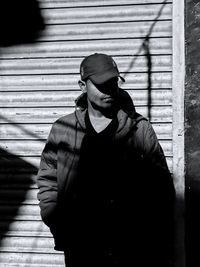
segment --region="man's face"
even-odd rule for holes
[[[90,80],[89,79],[86,81],[86,85],[87,95],[88,99],[93,107],[97,109],[99,108],[104,109],[109,109],[113,107],[116,103],[117,97],[119,92],[118,83],[118,77],[115,77],[111,79],[102,84],[95,84]]]

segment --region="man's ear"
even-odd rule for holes
[[[83,93],[87,92],[86,91],[86,82],[81,80],[78,81],[79,86]]]

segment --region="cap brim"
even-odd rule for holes
[[[124,78],[121,77],[118,72],[112,69],[113,70],[107,71],[101,74],[97,74],[89,76],[88,78],[92,80],[91,81],[95,83],[96,84],[100,84],[104,83],[109,80],[115,77],[120,77],[124,83],[124,80],[125,82]]]

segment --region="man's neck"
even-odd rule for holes
[[[90,121],[93,127],[97,133],[101,132],[102,131],[109,125],[112,120],[111,118],[107,118],[102,116],[103,117],[96,117],[92,116],[89,112],[89,115]]]
[[[99,107],[97,108],[92,106],[92,105],[88,100],[88,112],[91,117],[101,118],[110,119],[114,119],[112,118],[116,117],[117,112],[117,108],[115,107],[107,109],[104,109]]]
[[[99,109],[95,109],[90,105],[92,104],[88,105],[88,113],[90,117],[99,118],[105,118],[106,117]]]
[[[96,132],[100,132],[104,130],[109,124],[112,121],[113,117],[110,113],[102,112],[101,110],[95,109],[90,105],[88,105],[88,112],[90,120],[91,123]]]

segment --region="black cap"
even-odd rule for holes
[[[120,77],[123,82],[125,81],[123,77],[120,76],[117,65],[111,56],[104,54],[98,53],[96,53],[85,57],[80,66],[80,70],[81,78],[82,80],[86,80],[89,78],[90,80],[96,84],[100,84],[104,83],[110,79],[114,77]]]

